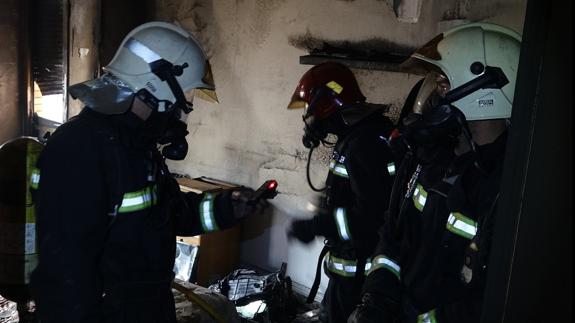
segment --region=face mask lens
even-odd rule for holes
[[[436,72],[429,72],[427,75],[417,95],[413,108],[414,113],[423,115],[428,112],[428,110],[438,106],[441,100],[450,89],[449,81],[445,76]]]

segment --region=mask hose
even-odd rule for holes
[[[315,148],[316,147],[313,147],[309,149],[309,151],[306,169],[306,175],[309,187],[314,191],[317,192],[322,192],[326,190],[327,186],[324,187],[320,189],[315,187],[312,182],[311,180],[310,173],[310,166],[312,154]]]

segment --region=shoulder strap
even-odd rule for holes
[[[95,118],[88,123],[93,127],[96,143],[101,147],[103,156],[102,165],[105,180],[108,191],[108,215],[114,219],[122,202],[124,194],[124,183],[125,179],[122,173],[126,162],[123,157],[121,151],[121,147],[118,136],[118,132],[114,129],[112,125],[105,122],[107,120],[95,119]]]
[[[329,246],[325,245],[320,253],[316,269],[316,273],[313,284],[311,288],[307,298],[306,303],[310,304],[313,303],[321,282],[321,271],[323,260],[325,256],[329,250]]]

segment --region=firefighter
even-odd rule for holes
[[[187,152],[185,115],[192,110],[193,93],[205,98],[217,100],[209,63],[197,41],[184,30],[172,24],[160,22],[150,22],[138,27],[127,35],[101,77],[69,87],[70,94],[87,105],[79,115],[60,127],[50,138],[38,162],[32,185],[37,214],[39,263],[31,278],[32,291],[42,323],[95,322],[176,322],[174,302],[171,289],[176,248],[175,235],[195,235],[226,229],[255,210],[246,200],[252,190],[241,188],[219,194],[182,193],[165,164],[165,159],[182,160]]]
[[[438,36],[415,53],[404,66],[428,71],[414,103],[413,113],[404,120],[405,127],[402,135],[410,149],[399,169],[386,222],[380,232],[380,239],[363,291],[362,302],[349,318],[349,323],[386,322],[467,322],[479,322],[491,240],[505,149],[506,137],[513,100],[521,37],[514,32],[498,25],[483,23],[474,23],[457,27]]]
[[[288,108],[305,108],[303,117],[304,127],[303,145],[311,150],[308,162],[308,181],[311,153],[321,142],[329,146],[328,133],[337,136],[337,141],[333,143],[333,152],[320,209],[313,218],[293,221],[287,235],[307,244],[317,236],[325,237],[326,246],[320,255],[314,285],[308,301],[313,301],[319,282],[322,260],[324,269],[330,280],[321,305],[320,319],[324,322],[345,322],[358,302],[362,284],[370,262],[368,256],[372,253],[377,242],[377,228],[383,224],[382,210],[386,209],[395,171],[395,163],[387,140],[394,124],[384,115],[385,109],[380,105],[367,103],[351,70],[341,64],[328,62],[313,67],[304,74],[296,88]],[[318,190],[310,183],[312,189]]]

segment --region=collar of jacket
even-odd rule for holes
[[[384,108],[380,108],[375,110],[371,113],[365,116],[359,121],[355,124],[351,126],[346,127],[338,136],[338,141],[342,140],[347,137],[359,130],[373,129],[375,132],[379,132],[387,139],[393,128],[393,124],[389,118],[384,115]]]
[[[147,134],[144,121],[134,114],[129,111],[123,114],[113,115],[106,115],[89,108],[84,108],[81,113],[84,117],[95,119],[110,127],[110,130],[114,132],[121,144],[127,147],[131,147],[141,149],[148,149],[153,148],[156,146],[154,141]]]

